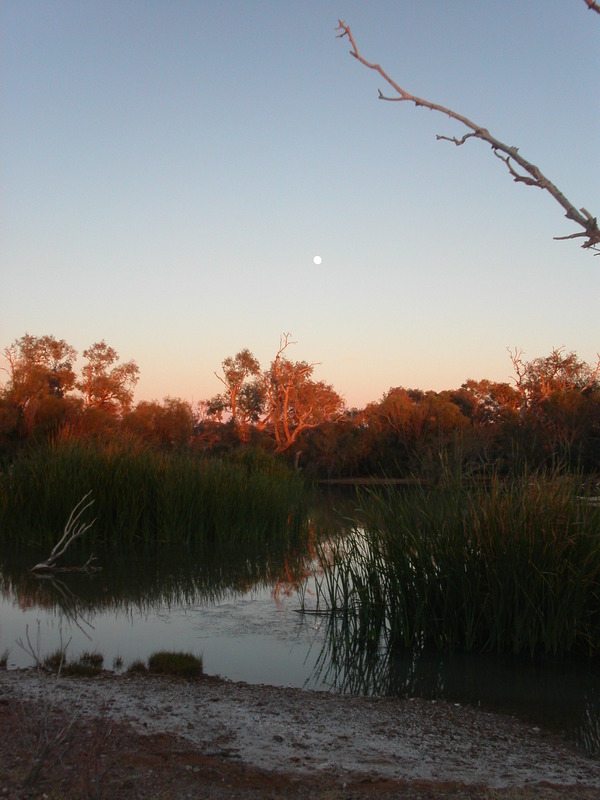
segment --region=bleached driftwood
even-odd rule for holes
[[[74,541],[82,537],[94,524],[95,519],[88,523],[79,521],[84,512],[93,505],[94,500],[88,500],[91,494],[91,490],[79,501],[73,509],[65,526],[63,535],[59,541],[52,550],[48,559],[37,564],[31,568],[31,572],[58,572],[75,571],[94,572],[100,569],[94,566],[95,557],[92,553],[84,565],[72,567],[57,567],[56,563]]]

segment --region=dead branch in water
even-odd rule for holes
[[[31,568],[31,572],[68,572],[75,571],[94,572],[101,569],[92,565],[96,558],[92,553],[84,565],[74,567],[57,567],[56,562],[66,551],[72,543],[83,536],[94,524],[95,518],[89,523],[80,522],[81,515],[94,504],[94,500],[87,501],[91,494],[90,490],[74,507],[65,526],[63,535],[59,541],[52,550],[48,559],[37,564]]]

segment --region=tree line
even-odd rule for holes
[[[103,340],[82,351],[85,361],[78,375],[74,368],[78,352],[63,339],[26,334],[4,349],[7,377],[0,391],[0,452],[9,460],[20,447],[56,436],[119,438],[167,449],[184,448],[203,453],[250,446],[281,454],[316,478],[334,478],[384,474],[389,476],[432,475],[445,460],[474,472],[491,467],[508,471],[525,462],[533,466],[556,464],[600,473],[600,354],[596,364],[589,365],[564,348],[554,348],[549,355],[526,361],[521,350],[509,352],[513,370],[513,383],[469,379],[457,389],[438,392],[395,386],[361,409],[349,408],[331,385],[314,377],[315,364],[291,359],[291,334],[284,334],[270,366],[264,370],[248,348],[224,359],[215,374],[222,391],[196,404],[174,397],[134,403],[134,391],[140,375],[136,361],[121,362],[118,353]]]

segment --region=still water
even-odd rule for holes
[[[546,659],[531,660],[484,655],[417,652],[390,658],[385,652],[368,655],[350,645],[340,646],[341,634],[329,617],[314,613],[314,580],[311,576],[312,556],[311,550],[268,553],[202,552],[183,547],[163,547],[158,549],[98,553],[102,571],[92,576],[75,573],[58,574],[53,580],[33,576],[26,568],[39,561],[39,552],[0,553],[0,655],[8,651],[8,668],[32,666],[32,651],[41,658],[68,644],[67,655],[71,660],[86,652],[102,653],[106,669],[120,658],[124,667],[159,650],[183,650],[202,655],[205,672],[233,680],[359,694],[410,696],[444,700],[512,714],[534,724],[560,731],[590,752],[600,753],[600,670],[598,662]],[[300,613],[303,602],[309,613]]]

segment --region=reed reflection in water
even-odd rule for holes
[[[27,624],[32,630],[40,620],[42,656],[58,648],[61,634],[64,641],[72,637],[69,654],[73,657],[83,650],[98,649],[103,653],[107,666],[116,655],[124,660],[145,659],[153,650],[167,648],[185,649],[209,646],[204,660],[208,671],[212,662],[216,671],[228,677],[241,670],[240,678],[249,679],[244,673],[245,647],[266,625],[278,640],[289,638],[289,630],[284,636],[280,619],[288,607],[282,601],[309,570],[313,555],[305,543],[278,546],[274,543],[267,548],[238,550],[232,548],[173,545],[100,551],[98,560],[104,569],[95,575],[68,573],[46,578],[31,574],[28,568],[40,557],[36,550],[4,551],[0,556],[0,652],[10,649],[9,665],[29,666],[32,662],[15,647],[15,640],[24,637]],[[226,665],[214,660],[214,648],[222,650]],[[297,614],[290,611],[295,626],[304,625]],[[275,620],[261,619],[276,612]]]
[[[115,656],[123,658],[124,666],[159,649],[191,650],[203,655],[206,672],[236,680],[356,694],[415,697],[468,704],[492,711],[514,714],[535,724],[562,731],[592,753],[600,753],[600,678],[596,665],[573,659],[535,659],[439,652],[422,649],[400,652],[386,648],[384,639],[366,644],[337,614],[324,614],[317,604],[316,584],[324,575],[315,575],[315,542],[308,541],[293,548],[285,546],[241,552],[225,548],[199,548],[177,545],[98,551],[102,572],[92,576],[70,573],[51,580],[37,578],[27,570],[42,554],[36,551],[0,552],[0,652],[10,649],[9,666],[31,666],[31,660],[14,644],[28,624],[33,637],[39,619],[41,646],[47,654],[72,636],[68,655],[73,658],[88,650],[101,652],[109,669]]]
[[[356,638],[354,627],[350,628],[342,615],[319,612],[318,616],[323,627],[324,641],[310,682],[314,686],[328,686],[335,691],[348,694],[441,700],[477,707],[487,711],[514,715],[524,721],[563,733],[591,754],[600,754],[600,676],[597,663],[574,657],[554,658],[456,652],[452,653],[423,648],[402,651],[394,650],[382,642],[368,644]]]

